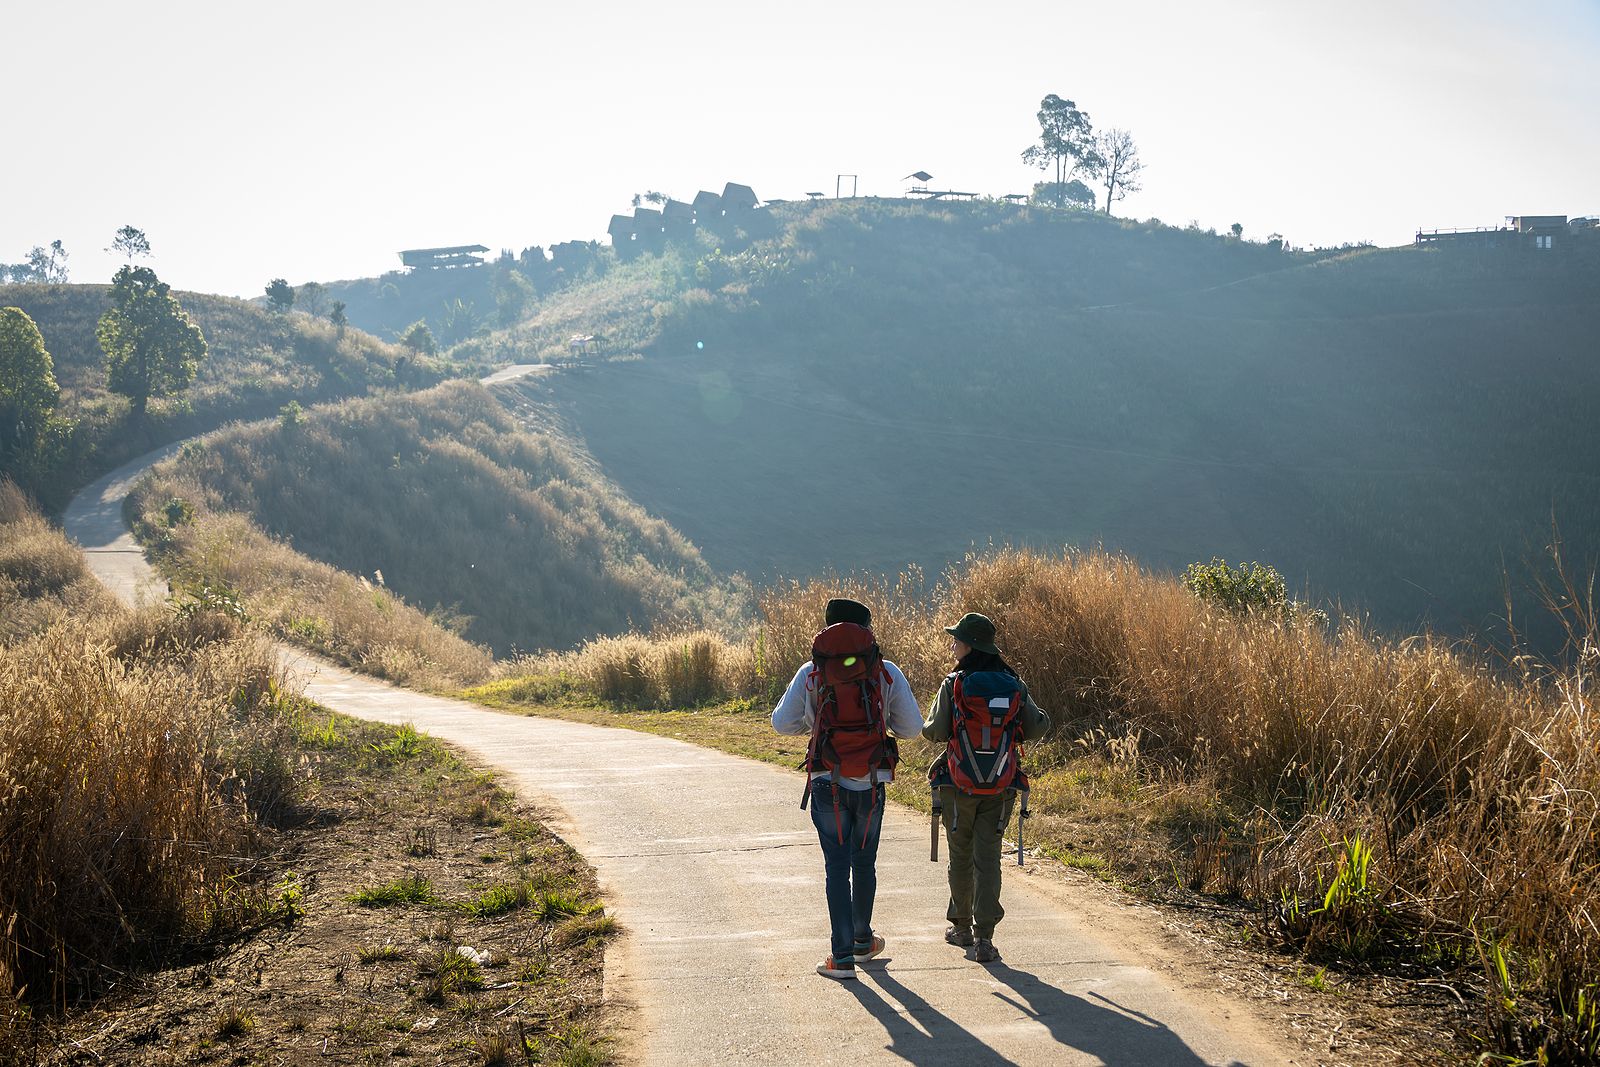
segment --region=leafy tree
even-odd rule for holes
[[[1078,168],[1094,171],[1096,145],[1089,116],[1078,109],[1073,101],[1063,99],[1055,94],[1049,94],[1042,101],[1037,116],[1041,129],[1039,142],[1023,151],[1022,159],[1026,164],[1047,171],[1054,167],[1056,192],[1064,194]]]
[[[111,294],[114,305],[100,318],[95,335],[107,356],[108,388],[131,399],[136,419],[143,416],[149,400],[181,392],[193,382],[199,363],[209,351],[202,332],[171,294],[169,286],[147,267],[123,266],[113,278]]]
[[[265,288],[265,292],[273,309],[280,312],[285,312],[291,308],[295,300],[295,290],[284,278],[276,278],[271,280]]]
[[[1034,185],[1031,200],[1034,204],[1051,204],[1062,206],[1084,207],[1092,210],[1096,202],[1096,194],[1080,180],[1075,179],[1063,185],[1053,182],[1039,182]]]
[[[463,301],[460,297],[446,303],[444,315],[441,321],[441,336],[446,345],[454,344],[477,333],[481,324],[481,320],[472,301]]]
[[[17,307],[0,308],[0,456],[30,452],[50,422],[59,397],[59,390],[53,375],[53,364],[38,328],[30,316]]]
[[[431,331],[424,320],[419,319],[400,334],[399,343],[418,355],[435,355],[438,349],[437,344]]]
[[[532,283],[518,269],[497,270],[492,286],[499,325],[507,328],[521,321],[527,309],[536,299],[536,291]]]
[[[321,317],[327,309],[328,303],[327,289],[319,283],[308,281],[299,287],[295,295],[295,301],[304,310],[313,317]]]
[[[148,257],[151,253],[151,246],[145,233],[129,224],[124,226],[117,231],[111,245],[107,251],[123,254],[129,264],[137,257]]]
[[[1123,199],[1129,192],[1137,192],[1141,187],[1139,178],[1144,165],[1138,156],[1137,147],[1131,135],[1125,130],[1114,128],[1102,132],[1095,140],[1093,172],[1106,192],[1105,214],[1110,215],[1112,201]]]
[[[346,312],[346,302],[336,299],[332,301],[328,317],[330,322],[342,332],[348,324]]]
[[[1243,227],[1241,223],[1236,222],[1230,227],[1230,231],[1235,239],[1242,239]]]
[[[62,241],[58,239],[52,242],[48,247],[36,246],[28,252],[27,265],[32,275],[31,280],[47,283],[65,283],[68,279],[68,270],[65,264],[70,255],[65,252]]]

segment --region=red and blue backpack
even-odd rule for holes
[[[804,809],[810,796],[812,773],[827,771],[835,782],[839,777],[866,778],[883,768],[892,772],[900,759],[895,739],[889,736],[885,712],[885,693],[893,681],[883,666],[881,651],[870,628],[845,621],[828,626],[814,637],[808,687],[815,695],[815,717],[803,769],[809,774],[801,805]]]
[[[991,796],[1009,789],[1028,790],[1028,780],[1020,765],[1023,755],[1022,686],[1016,677],[1004,671],[952,672],[952,733],[943,761],[943,775],[935,775],[933,785],[949,784],[968,795]]]

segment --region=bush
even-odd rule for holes
[[[1213,558],[1210,564],[1193,563],[1186,569],[1182,577],[1183,585],[1202,600],[1238,614],[1260,611],[1282,613],[1289,602],[1286,585],[1281,575],[1272,567],[1254,562],[1241,564],[1233,569],[1223,559]]]

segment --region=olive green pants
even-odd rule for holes
[[[1004,831],[1012,816],[1016,795],[1013,789],[999,795],[982,797],[966,795],[951,787],[941,787],[942,822],[945,829],[949,860],[948,877],[950,892],[947,919],[957,925],[971,924],[977,937],[991,938],[996,925],[1005,915],[1000,902],[1001,880],[1001,847]]]

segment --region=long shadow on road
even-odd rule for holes
[[[1002,962],[988,966],[989,974],[1009,988],[1017,999],[999,991],[993,994],[1049,1030],[1056,1042],[1112,1067],[1142,1065],[1154,1067],[1206,1067],[1206,1063],[1170,1028],[1142,1013],[1124,1008],[1094,991],[1082,996],[1066,992],[1030,973],[1007,966]],[[1236,1060],[1228,1067],[1243,1067]]]
[[[887,1050],[910,1063],[921,1065],[944,1064],[973,1065],[977,1067],[1015,1067],[1014,1061],[1004,1057],[897,981],[884,968],[863,969],[864,976],[902,1004],[904,1013],[864,981],[842,983],[883,1026],[890,1040]]]
[[[1084,996],[1066,992],[1029,973],[998,963],[987,967],[988,975],[1007,987],[1008,992],[990,991],[1023,1018],[1047,1029],[1052,1042],[1027,1041],[1026,1062],[1100,1063],[1112,1067],[1209,1067],[1179,1035],[1152,1018],[1121,1007],[1093,991]],[[1015,1062],[946,1016],[878,966],[863,971],[865,981],[842,983],[883,1027],[890,1041],[886,1050],[919,1067],[943,1064],[977,1065],[981,1067],[1015,1067]],[[1228,1067],[1243,1067],[1235,1060]]]

